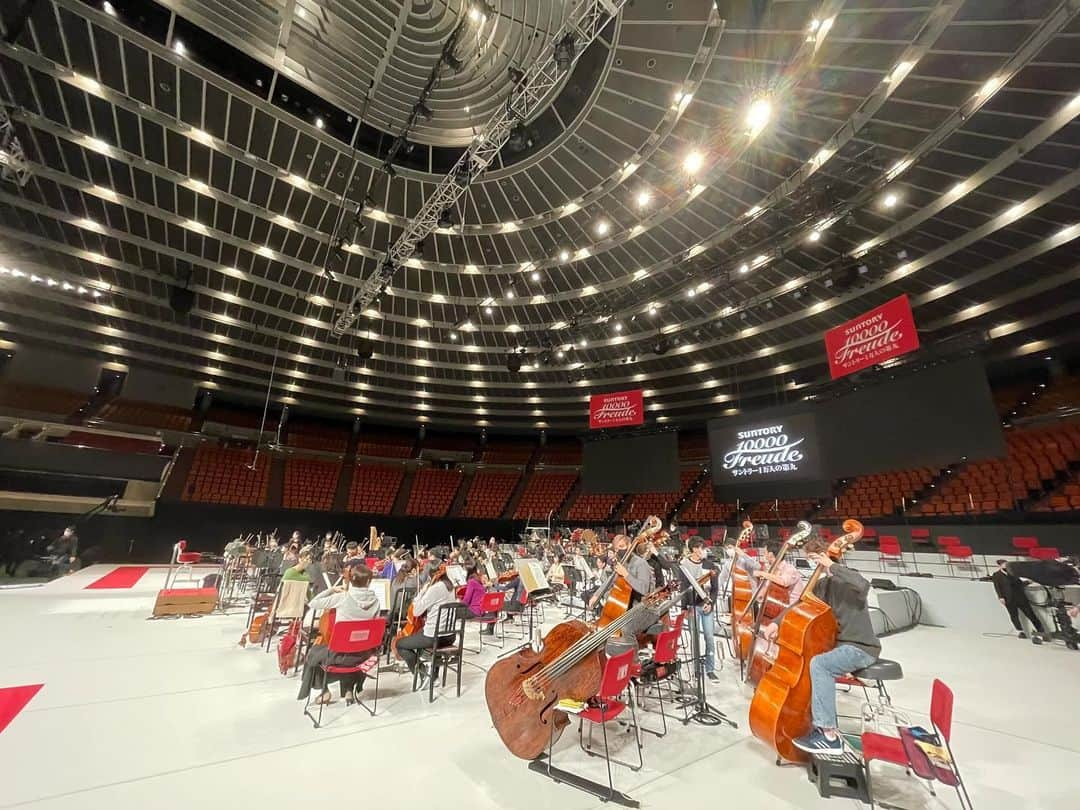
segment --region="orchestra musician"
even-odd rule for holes
[[[780,560],[777,564],[776,556],[779,552],[782,544],[779,540],[772,539],[767,542],[765,550],[761,558],[757,559],[743,555],[739,564],[754,578],[758,580],[765,579],[782,587],[789,589],[790,595],[788,601],[789,605],[797,601],[802,591],[803,579],[797,568],[785,559]]]
[[[625,555],[631,541],[626,535],[618,534],[613,540],[608,560],[614,575],[609,575],[606,582],[589,599],[589,607],[592,608],[604,598],[614,581],[614,576],[622,576],[629,584],[633,591],[632,605],[637,603],[644,596],[653,590],[653,577],[652,570],[645,559],[635,553],[629,554],[624,565],[617,560]]]
[[[706,557],[703,537],[691,537],[688,543],[689,555],[679,564],[678,573],[684,587],[690,589],[684,599],[683,606],[696,612],[698,626],[704,637],[705,675],[711,681],[720,680],[715,672],[715,640],[714,607],[718,599],[720,572],[718,566]],[[694,585],[707,571],[710,575],[709,584],[704,590],[705,599]]]
[[[857,572],[830,557],[827,552],[828,544],[815,537],[806,544],[805,553],[810,562],[823,568],[823,575],[814,587],[813,593],[831,608],[837,623],[836,645],[832,650],[815,656],[810,661],[812,728],[808,734],[792,741],[795,746],[808,753],[839,752],[843,750],[843,743],[839,735],[836,702],[836,678],[868,666],[880,657],[881,645],[874,632],[867,603],[870,583]]]
[[[418,666],[421,666],[419,650],[431,647],[437,631],[435,617],[440,606],[454,600],[455,590],[445,569],[441,567],[434,572],[437,576],[428,583],[424,591],[417,594],[412,603],[413,615],[417,617],[428,617],[430,621],[425,620],[422,631],[398,639],[396,645],[397,651],[405,662],[411,672],[415,672]],[[450,644],[453,639],[452,633],[438,637],[439,645]],[[421,670],[422,684],[430,674]],[[429,677],[437,677],[438,672],[432,672]]]
[[[468,607],[470,614],[475,618],[479,618],[483,615],[481,609],[484,596],[487,592],[488,581],[485,575],[474,566],[467,569],[467,579],[464,593],[462,600]],[[494,633],[494,623],[488,623],[481,629],[480,633]],[[491,613],[484,618],[492,618]]]
[[[349,568],[347,583],[324,590],[309,603],[310,608],[318,610],[335,609],[335,621],[355,621],[373,618],[379,614],[378,596],[369,588],[373,576],[372,572],[366,565],[360,564]],[[359,654],[339,653],[330,653],[328,644],[316,644],[309,650],[304,665],[298,699],[305,700],[312,689],[318,687],[323,690],[314,703],[327,704],[333,702],[321,668],[323,664],[343,667],[358,666],[377,651],[371,651]],[[341,677],[340,684],[341,695],[350,704],[354,702],[363,685],[364,674]]]
[[[560,588],[565,587],[566,576],[563,566],[563,556],[560,551],[556,551],[553,555],[551,564],[546,574],[549,585],[553,588]]]

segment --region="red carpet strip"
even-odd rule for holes
[[[149,566],[126,566],[117,568],[86,586],[84,589],[130,589],[149,571]]]
[[[2,732],[42,688],[43,684],[0,688],[0,732]]]

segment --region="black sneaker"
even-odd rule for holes
[[[1028,638],[1027,634],[1022,631],[1021,631],[1017,634],[1019,639],[1026,639]]]
[[[820,729],[814,729],[809,734],[791,741],[797,748],[811,754],[824,754],[839,753],[843,751],[843,740],[838,736],[834,739],[829,739]]]
[[[1031,640],[1034,645],[1041,645],[1044,639],[1040,634],[1034,634],[1031,636]]]
[[[715,672],[706,672],[706,676],[710,681],[714,682],[718,682],[719,678]]]

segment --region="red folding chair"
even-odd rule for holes
[[[867,787],[871,805],[874,806],[871,772],[871,764],[874,760],[887,762],[902,766],[907,771],[926,781],[932,795],[936,795],[933,786],[933,781],[939,781],[952,787],[956,790],[961,806],[967,810],[971,810],[972,804],[962,780],[951,746],[951,726],[954,697],[952,692],[941,680],[935,679],[932,688],[930,711],[930,722],[948,756],[948,766],[935,766],[917,744],[909,729],[902,729],[900,739],[872,732],[864,732],[861,736],[861,742],[866,774]]]
[[[187,539],[181,539],[174,545],[173,554],[173,565],[178,566],[166,586],[167,588],[179,581],[181,572],[187,572],[186,581],[195,581],[193,566],[201,561],[202,556],[201,552],[187,552]]]
[[[484,593],[481,603],[481,615],[470,618],[469,622],[478,625],[480,629],[479,638],[479,648],[476,652],[481,653],[484,645],[484,629],[489,626],[498,627],[500,631],[500,644],[491,646],[505,647],[505,625],[500,621],[499,617],[506,599],[506,591]]]
[[[1029,554],[1033,559],[1042,560],[1052,560],[1057,559],[1060,555],[1059,550],[1055,547],[1034,547],[1029,550]]]
[[[897,537],[888,535],[883,535],[879,537],[879,564],[882,572],[886,571],[886,565],[890,563],[898,567],[903,567],[903,553]]]
[[[1039,543],[1037,537],[1025,536],[1014,536],[1011,541],[1014,549],[1021,555],[1030,555],[1032,549],[1038,547]]]
[[[384,617],[355,621],[338,621],[334,623],[329,644],[329,653],[356,654],[368,652],[372,654],[359,664],[343,666],[324,664],[320,667],[324,674],[323,684],[327,683],[331,675],[353,675],[361,673],[368,674],[373,670],[375,683],[373,702],[370,707],[361,699],[356,702],[373,716],[376,714],[379,684],[378,651],[382,644],[385,635],[386,621]],[[316,728],[320,727],[324,705],[320,701],[317,719],[309,710],[311,701],[310,692],[304,706],[304,714],[310,718]]]
[[[947,566],[951,576],[954,567],[959,566],[967,566],[971,573],[973,580],[977,571],[973,557],[973,548],[961,545],[950,545],[945,548]]]
[[[604,754],[606,761],[609,787],[607,797],[599,796],[604,801],[609,801],[616,796],[610,763],[615,762],[636,771],[643,767],[642,746],[633,700],[626,702],[619,700],[629,685],[636,649],[632,649],[607,659],[597,696],[590,700],[590,705],[579,714],[579,744],[584,752],[590,756],[599,756],[592,751],[592,726],[599,724],[603,732],[604,744]],[[607,723],[618,718],[628,706],[631,712],[639,761],[637,766],[615,760],[611,757],[607,732]],[[552,755],[553,737],[549,741],[547,761],[547,775],[552,778]],[[590,725],[588,744],[583,735],[583,728],[587,721]]]
[[[641,671],[635,675],[639,704],[644,707],[644,699],[648,697],[648,691],[655,686],[662,722],[661,732],[641,725],[640,730],[663,738],[667,732],[666,716],[664,700],[664,687],[667,686],[669,692],[674,692],[670,685],[670,680],[674,677],[682,685],[682,679],[678,654],[685,612],[681,612],[671,629],[663,631],[656,636],[653,657],[641,667]]]

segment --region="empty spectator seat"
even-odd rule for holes
[[[291,447],[343,454],[347,450],[349,438],[349,428],[343,425],[339,426],[289,421],[286,444]]]
[[[88,401],[90,395],[65,389],[14,382],[5,379],[0,386],[0,409],[7,411],[15,411],[55,416],[61,421],[75,412]]]
[[[446,515],[453,501],[462,480],[462,473],[458,470],[446,470],[427,467],[418,470],[413,481],[406,509],[406,515],[420,516],[441,517]]]
[[[118,398],[104,405],[96,418],[103,422],[124,425],[131,425],[177,431],[189,431],[191,424],[191,409],[129,399]]]
[[[384,465],[359,463],[355,468],[350,487],[348,511],[375,514],[390,514],[394,504],[404,476],[404,466]]]
[[[392,458],[408,458],[412,457],[415,440],[410,436],[390,432],[364,431],[360,437],[357,448],[357,454],[361,456]]]
[[[514,519],[545,518],[553,511],[559,509],[569,493],[577,477],[577,472],[537,472],[532,475],[527,482],[514,514]]]
[[[536,447],[532,442],[528,442],[505,439],[490,439],[484,449],[481,458],[484,463],[493,464],[505,464],[522,466],[529,462]]]
[[[810,499],[798,499],[796,500],[781,500],[777,502],[759,502],[749,511],[748,515],[751,520],[757,522],[766,522],[780,520],[789,522],[805,519],[816,506],[818,501]]]
[[[680,487],[678,491],[665,492],[643,493],[632,495],[621,515],[627,521],[642,519],[652,515],[656,515],[664,519],[677,505],[694,481],[700,474],[700,470],[696,468],[680,470]]]
[[[499,518],[521,476],[520,471],[480,470],[475,473],[467,493],[462,515],[471,518]]]
[[[242,505],[263,506],[266,502],[269,473],[269,456],[265,453],[259,453],[253,470],[248,468],[255,457],[255,450],[226,448],[203,444],[198,447],[182,496],[183,500],[188,501]]]
[[[332,508],[341,469],[340,462],[321,459],[301,458],[291,457],[285,460],[284,476],[283,507],[291,509],[302,509],[328,511]]]
[[[538,463],[545,465],[560,466],[580,466],[582,459],[582,450],[581,443],[576,440],[569,440],[549,439],[546,445],[541,448]]]
[[[579,494],[570,507],[567,514],[568,520],[595,521],[607,520],[621,496],[617,494]]]
[[[679,515],[680,521],[686,523],[702,523],[725,522],[732,518],[736,508],[735,503],[717,503],[714,496],[712,478],[708,475],[684,505]]]
[[[910,507],[916,494],[930,485],[936,473],[928,467],[862,476],[850,481],[842,494],[837,497],[835,503],[831,503],[820,514],[821,518],[841,520],[847,517],[856,516],[862,519],[892,515],[902,508],[905,501]]]

